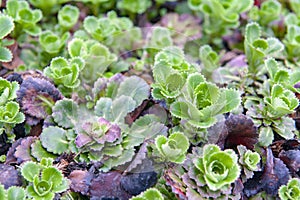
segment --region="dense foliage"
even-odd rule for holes
[[[163,200],[188,199],[269,199],[300,200],[300,127],[299,114],[300,84],[300,1],[258,0],[107,0],[0,0],[0,163],[0,199],[68,200],[77,199]]]

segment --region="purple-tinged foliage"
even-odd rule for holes
[[[75,143],[78,148],[82,148],[86,146],[86,145],[99,144],[104,144],[105,142],[112,143],[116,140],[120,138],[121,134],[121,130],[118,125],[114,124],[112,124],[106,119],[99,117],[96,122],[86,122],[82,125],[82,129],[83,131],[78,134],[76,138]]]
[[[21,110],[25,113],[28,118],[34,118],[38,120],[44,119],[51,114],[51,106],[53,106],[55,102],[64,98],[60,92],[53,84],[46,80],[41,78],[28,78],[24,80],[20,86],[20,88],[17,92],[17,100],[21,106]]]

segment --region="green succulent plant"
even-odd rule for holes
[[[4,47],[10,45],[10,43],[9,41],[4,39],[6,36],[12,32],[15,26],[14,25],[13,18],[10,17],[1,13],[0,14],[0,24],[4,27],[0,29],[0,62],[9,62],[11,61],[13,57],[11,52],[8,48]]]
[[[215,191],[219,190],[229,185],[235,181],[239,177],[241,168],[238,164],[238,158],[233,150],[229,149],[222,151],[220,149],[217,145],[211,144],[206,144],[203,148],[203,153],[202,157],[198,158],[194,161],[194,164],[199,171],[199,178],[204,180],[210,190]]]
[[[120,2],[119,0],[117,5],[119,9],[128,11],[132,13],[136,13],[141,14],[145,12],[152,4],[152,2],[148,0],[142,0],[138,1],[132,0],[121,0]]]
[[[278,192],[279,196],[281,200],[299,200],[300,198],[300,179],[296,178],[293,178],[292,180],[291,178],[287,184],[288,185],[285,185],[281,186]]]
[[[14,31],[13,34],[14,37],[18,37],[24,32],[28,34],[33,36],[37,36],[41,33],[41,29],[37,23],[41,20],[43,16],[41,11],[38,9],[31,9],[28,2],[23,0],[20,1],[16,0],[8,0],[6,4],[6,9],[5,11],[7,15],[11,16],[14,20],[16,26]]]
[[[24,189],[20,187],[14,186],[12,186],[7,189],[6,190],[2,184],[0,184],[0,199],[13,200],[17,200],[15,199],[21,200],[25,200],[26,198],[26,193]]]
[[[155,141],[156,147],[161,155],[168,161],[170,161],[176,163],[183,163],[185,159],[186,155],[186,153],[189,147],[189,143],[188,139],[183,133],[177,132],[176,133],[172,133],[168,138],[162,135],[156,137]]]
[[[6,104],[9,101],[13,100],[17,97],[16,92],[19,88],[19,84],[18,83],[14,81],[15,82],[10,82],[0,77],[0,106],[2,106]]]
[[[29,182],[29,183],[26,189],[28,196],[34,199],[39,200],[50,200],[54,199],[55,193],[60,193],[66,191],[69,187],[69,182],[67,178],[63,177],[62,172],[56,168],[52,166],[53,159],[47,158],[43,158],[40,163],[31,162],[31,161],[24,163],[21,168],[21,173],[25,180]]]
[[[58,20],[59,24],[64,30],[68,30],[70,29],[76,24],[79,17],[79,10],[76,6],[68,5],[64,5],[66,6],[62,7],[58,13]]]
[[[65,95],[69,94],[72,90],[73,89],[77,88],[80,84],[79,76],[81,71],[82,71],[85,66],[85,63],[83,59],[79,57],[75,57],[71,59],[68,62],[65,58],[61,57],[57,57],[51,60],[50,66],[44,69],[44,74],[53,80],[56,85],[59,85],[59,88],[62,92]]]
[[[65,45],[66,43],[66,42],[70,36],[70,32],[66,32],[61,36],[49,30],[45,30],[47,31],[44,31],[40,34],[39,39],[40,44],[43,50],[48,53],[53,55],[57,55]]]
[[[25,117],[23,113],[19,112],[19,104],[15,102],[11,101],[2,106],[0,106],[0,125],[7,124],[17,124],[22,123],[25,119]]]
[[[191,125],[195,127],[202,128],[206,128],[211,126],[217,122],[216,116],[230,111],[234,109],[239,106],[240,102],[239,92],[231,89],[220,89],[214,84],[206,81],[204,77],[201,74],[195,73],[189,75],[185,84],[182,91],[184,97],[175,102],[171,104],[170,110],[173,116],[186,120]]]

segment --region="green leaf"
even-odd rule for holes
[[[10,62],[12,60],[13,56],[10,50],[5,47],[1,47],[0,45],[0,62]]]
[[[25,200],[26,198],[25,191],[24,189],[20,187],[13,186],[11,187],[7,190],[7,200]]]
[[[135,197],[133,197],[129,200],[164,200],[164,198],[163,196],[160,192],[160,191],[155,188],[150,188],[148,189],[137,196]]]
[[[127,148],[139,145],[145,141],[146,140],[152,139],[161,134],[166,136],[167,132],[167,127],[163,125],[165,124],[160,123],[160,119],[157,116],[149,114],[147,115],[139,117],[134,123],[133,123],[128,131],[128,136],[124,139],[123,143],[125,147],[126,148]]]
[[[118,89],[117,96],[118,97],[122,96],[122,95],[131,97],[136,103],[134,104],[137,106],[139,106],[143,101],[149,97],[150,89],[149,85],[143,79],[136,76],[132,76],[127,78],[120,84],[120,85]]]
[[[11,17],[4,15],[1,14],[0,17],[0,25],[1,23],[0,32],[0,39],[2,39],[6,36],[11,32],[13,31],[14,27],[13,19]]]
[[[129,112],[131,112],[137,107],[136,103],[131,97],[127,96],[120,96],[113,101],[111,110],[112,114],[112,119],[114,122],[118,122],[123,123],[124,121],[124,119]]]
[[[30,162],[26,162],[21,168],[21,173],[22,175],[27,181],[32,182],[33,182],[35,176],[39,176],[40,170],[41,172],[41,167],[36,163],[29,161]]]
[[[53,185],[52,191],[56,193],[60,193],[65,191],[69,188],[70,182],[67,178],[63,178],[61,184],[57,185]]]
[[[42,146],[47,149],[47,151],[57,154],[60,154],[64,152],[68,152],[69,142],[66,136],[66,132],[64,129],[57,127],[48,127],[44,129],[43,130],[40,136],[40,139],[42,143]]]
[[[252,23],[248,23],[246,26],[245,34],[245,38],[249,43],[253,43],[255,40],[259,39],[261,35],[261,31],[260,27],[257,23],[253,22]]]
[[[263,146],[267,147],[268,146],[271,144],[274,138],[274,135],[271,127],[261,127],[259,130],[259,139],[258,137],[259,143],[262,147]]]
[[[4,187],[4,185],[0,184],[0,199],[7,199],[7,196],[6,191]]]
[[[39,161],[41,161],[42,158],[53,158],[53,159],[57,157],[57,156],[49,152],[44,148],[43,147],[40,140],[36,140],[32,145],[31,143],[31,155],[37,159]]]
[[[61,172],[57,169],[54,167],[49,167],[45,168],[42,172],[41,176],[41,180],[46,181],[49,183],[50,183],[54,186],[56,185],[60,185],[62,183],[63,179],[63,177],[62,172]]]
[[[65,99],[57,101],[52,109],[52,116],[55,122],[60,126],[66,128],[73,128],[77,122],[76,122],[78,118],[77,118],[79,113],[78,112],[79,107],[78,106],[73,100]]]
[[[69,53],[71,57],[75,57],[87,55],[86,54],[87,51],[86,46],[83,40],[78,38],[73,38],[68,44],[68,53]]]
[[[103,118],[110,120],[108,119],[112,119],[112,102],[113,102],[111,98],[102,97],[104,98],[100,98],[97,102],[95,108],[95,114],[98,116],[105,117]]]
[[[62,9],[58,12],[58,16],[57,16],[59,24],[63,27],[67,29],[69,29],[73,27],[76,23],[79,17],[79,9],[75,6],[69,5],[65,5],[65,6],[61,8]]]

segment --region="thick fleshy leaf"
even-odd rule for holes
[[[1,47],[0,45],[0,61],[3,62],[10,62],[12,60],[13,56],[11,52],[8,48],[4,47]]]
[[[28,181],[31,182],[33,182],[35,176],[39,176],[39,174],[41,170],[41,168],[37,163],[29,161],[30,162],[27,162],[22,166],[21,171],[22,176]]]
[[[7,190],[7,200],[16,200],[16,199],[20,200],[24,200],[27,198],[25,198],[26,196],[25,191],[24,189],[20,187],[13,186],[11,187]]]
[[[67,140],[66,132],[64,129],[57,127],[48,127],[44,129],[40,136],[40,139],[42,143],[42,146],[48,150],[48,151],[56,154],[60,154],[64,152],[68,152],[69,142],[68,138]]]
[[[67,99],[62,99],[64,100],[57,101],[52,109],[52,116],[55,122],[60,126],[66,128],[73,128],[76,124],[78,122],[76,122],[78,115],[78,106],[74,101]]]
[[[2,39],[6,36],[14,29],[14,25],[13,20],[11,17],[4,15],[1,14],[0,17],[0,22],[1,26],[0,31],[0,39]]]
[[[123,96],[122,95],[131,97],[136,103],[136,106],[138,106],[146,99],[147,99],[150,93],[150,88],[148,84],[142,79],[136,76],[132,76],[127,78],[120,84],[117,94],[117,97]]]

